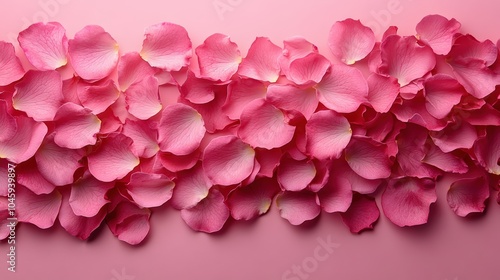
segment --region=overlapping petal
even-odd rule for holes
[[[105,197],[108,190],[114,187],[114,183],[107,182],[103,182],[95,178],[87,171],[79,180],[72,184],[69,200],[69,204],[72,210],[75,215],[89,218],[96,216],[100,212],[101,208],[110,201]]]
[[[372,50],[375,44],[375,37],[374,33],[370,28],[365,26],[358,20],[348,19],[336,22],[330,30],[328,41],[329,47],[335,57],[346,64],[350,65],[366,57]]]
[[[449,20],[441,15],[428,15],[423,18],[416,26],[416,30],[418,38],[423,42],[430,46],[436,54],[440,55],[444,55],[448,54],[451,48],[455,34],[457,34],[461,26],[459,22],[453,18]]]
[[[483,212],[485,208],[485,202],[489,197],[490,193],[487,179],[483,175],[478,177],[472,178],[466,178],[460,179],[452,183],[447,193],[447,201],[452,210],[459,216],[464,217],[472,213],[476,213]]]
[[[254,182],[248,185],[238,188],[232,192],[230,194],[227,200],[227,204],[230,210],[232,217],[237,220],[250,220],[268,212],[271,206],[274,197],[279,190],[279,188],[274,180],[270,178],[257,178]]]
[[[352,135],[352,131],[349,122],[345,117],[330,110],[322,110],[313,114],[307,123],[306,127],[307,151],[314,157],[321,159],[339,158],[341,154],[350,141]]]
[[[200,163],[192,168],[184,171],[178,172],[178,176],[174,179],[175,185],[172,197],[170,202],[174,208],[179,209],[185,209],[193,207],[201,201],[208,196],[210,188],[213,186],[210,180],[206,175]]]
[[[90,109],[92,113],[96,115],[102,113],[116,101],[119,97],[120,93],[116,86],[112,80],[108,80],[101,84],[95,84],[86,86],[82,89],[77,91],[78,98],[84,107]]]
[[[61,195],[57,190],[49,194],[41,194],[37,195],[19,184],[16,188],[16,212],[19,223],[20,222],[30,223],[42,229],[46,229],[53,226],[60,209],[61,203]]]
[[[133,84],[140,81],[149,76],[154,76],[155,72],[154,68],[150,66],[147,62],[143,60],[139,53],[135,52],[131,52],[125,54],[121,56],[117,66],[118,78],[118,83],[121,91],[125,91]]]
[[[96,134],[100,131],[101,125],[101,120],[88,109],[82,107],[82,106],[72,103],[67,103],[59,108],[54,119],[55,131],[54,142],[61,147],[72,149],[77,149],[82,148],[88,145],[92,145],[96,144],[97,140]]]
[[[290,111],[292,110],[296,110],[300,112],[307,119],[311,118],[312,114],[316,111],[319,101],[316,94],[316,90],[313,88],[303,88],[293,85],[288,84],[286,85],[277,84],[273,84],[269,86],[268,85],[267,90],[266,99],[272,104],[276,107],[281,109]]]
[[[240,52],[237,45],[230,40],[229,36],[217,33],[208,37],[203,44],[196,48],[196,55],[197,55],[200,68],[200,73],[202,77],[217,81],[227,81],[237,72],[239,64],[242,60]]]
[[[108,226],[113,234],[120,240],[132,245],[136,245],[142,242],[146,237],[149,232],[150,228],[149,220],[152,212],[146,208],[140,208],[133,204],[128,202],[121,202],[108,217],[107,222]]]
[[[161,206],[172,197],[173,189],[175,184],[166,176],[162,174],[152,174],[140,172],[132,174],[129,182],[127,185],[127,191],[135,202],[142,207],[148,208]]]
[[[276,82],[280,74],[280,66],[278,60],[282,52],[282,49],[271,42],[268,38],[262,37],[258,37],[252,44],[247,55],[239,65],[238,74],[245,77],[268,82]]]
[[[208,195],[195,206],[191,208],[181,210],[181,216],[188,226],[195,230],[210,233],[216,232],[220,230],[230,216],[230,212],[227,206],[224,202],[224,197],[217,189],[211,189]]]
[[[317,198],[316,194],[307,190],[304,190],[300,192],[284,192],[278,195],[276,199],[277,205],[280,211],[280,216],[289,221],[293,225],[300,225],[307,221],[313,220],[320,214],[321,210],[320,206],[318,205]]]
[[[0,41],[0,86],[5,86],[10,84],[22,78],[25,72],[19,59],[16,55],[14,46],[10,43]]]
[[[359,175],[366,179],[371,179],[369,180],[388,178],[391,174],[391,170],[392,164],[389,158],[386,146],[369,138],[361,137],[356,137],[351,139],[345,150],[345,158],[350,167]]]
[[[309,160],[302,160],[298,161],[288,156],[284,156],[277,170],[277,179],[282,189],[288,191],[300,191],[305,189],[312,182],[316,175],[316,170],[315,166],[313,162]]]
[[[343,221],[349,228],[352,233],[359,233],[364,230],[373,229],[373,227],[380,215],[380,212],[374,199],[369,198],[365,195],[362,195],[355,193],[353,197],[352,203],[348,210],[340,215]]]
[[[153,76],[149,76],[138,82],[131,85],[124,94],[127,105],[128,110],[130,114],[141,120],[146,120],[152,117],[158,113],[162,108],[159,97],[158,80]]]

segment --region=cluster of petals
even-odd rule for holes
[[[192,230],[210,233],[220,231],[228,220],[251,220],[265,214],[274,205],[291,225],[300,225],[316,218],[322,213],[337,213],[352,233],[373,228],[382,212],[392,223],[401,227],[426,224],[432,205],[437,201],[436,184],[447,188],[446,201],[453,212],[462,217],[483,212],[490,196],[496,195],[500,185],[500,42],[479,41],[471,35],[460,33],[460,22],[438,15],[428,15],[417,24],[415,35],[398,35],[396,27],[390,27],[378,43],[373,31],[357,20],[348,19],[334,23],[328,35],[329,54],[320,54],[317,46],[301,37],[292,37],[279,46],[266,37],[257,37],[245,53],[225,34],[210,35],[200,46],[193,47],[187,30],[170,22],[147,27],[141,52],[122,53],[116,40],[100,26],[87,26],[68,39],[64,27],[55,22],[33,24],[18,35],[19,47],[27,61],[22,64],[12,43],[0,42],[0,218],[7,215],[7,163],[16,165],[16,212],[18,220],[45,229],[58,223],[71,235],[86,240],[99,226],[106,225],[117,238],[130,244],[138,244],[148,237],[150,218],[156,208],[167,205],[179,210],[182,218]],[[7,237],[7,232],[0,230],[0,239]]]

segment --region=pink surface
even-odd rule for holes
[[[151,233],[143,245],[133,247],[119,241],[105,228],[98,231],[95,239],[85,242],[69,236],[58,226],[44,231],[23,223],[17,230],[18,271],[14,274],[7,271],[7,266],[0,270],[0,279],[114,279],[118,280],[163,279],[387,279],[487,279],[500,279],[500,271],[496,268],[500,225],[496,222],[500,217],[500,207],[491,200],[486,214],[480,217],[465,219],[455,216],[446,203],[445,189],[438,186],[438,202],[432,206],[429,224],[412,228],[398,228],[382,216],[374,231],[356,235],[350,234],[338,215],[323,215],[320,219],[304,227],[294,227],[280,217],[275,208],[266,216],[250,223],[231,223],[220,233],[210,235],[194,232],[185,225],[178,213],[166,206],[153,214]],[[34,20],[60,21],[65,27],[70,38],[86,24],[99,24],[118,41],[123,52],[140,49],[144,27],[167,20],[181,25],[187,29],[195,47],[214,32],[226,33],[245,52],[256,36],[268,36],[278,45],[285,39],[294,35],[301,35],[318,45],[321,53],[329,54],[326,40],[329,29],[335,21],[351,17],[369,25],[379,35],[389,25],[398,25],[401,34],[412,34],[416,23],[427,14],[439,13],[449,18],[454,17],[462,23],[464,33],[470,32],[480,40],[488,38],[495,42],[499,37],[498,5],[494,0],[475,3],[463,1],[414,1],[408,0],[352,1],[348,4],[335,4],[330,1],[273,1],[253,0],[143,1],[133,5],[118,1],[109,1],[41,0],[12,4],[0,3],[0,40],[11,40],[10,34],[16,34]],[[337,244],[329,251],[316,249],[328,240]],[[217,11],[214,5],[229,5],[230,9],[222,14]],[[299,265],[303,275],[288,273],[295,265]],[[1,242],[0,253],[6,260],[7,244]]]

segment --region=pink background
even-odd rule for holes
[[[183,223],[178,212],[164,206],[153,214],[151,233],[143,245],[132,247],[118,240],[103,226],[93,240],[85,242],[72,237],[64,232],[58,224],[49,230],[41,230],[30,225],[21,225],[17,230],[18,271],[14,274],[7,271],[7,244],[0,242],[0,279],[44,279],[94,280],[219,279],[255,280],[280,279],[294,265],[313,258],[318,238],[329,239],[340,245],[327,259],[318,263],[303,279],[420,279],[435,280],[500,279],[498,264],[500,222],[500,206],[493,201],[489,203],[486,215],[465,219],[455,216],[446,204],[446,189],[438,186],[438,203],[432,206],[428,225],[411,228],[399,228],[391,224],[385,217],[381,217],[374,231],[356,235],[350,234],[337,215],[322,215],[319,220],[305,227],[293,227],[280,217],[275,208],[267,215],[251,223],[230,223],[221,233],[210,235],[193,232]],[[272,0],[230,0],[138,1],[58,0],[13,1],[2,0],[0,4],[0,40],[10,40],[9,34],[16,34],[34,20],[46,19],[60,22],[67,28],[69,37],[87,24],[100,24],[120,43],[122,51],[140,50],[144,28],[157,22],[168,21],[183,25],[188,31],[195,47],[211,34],[217,32],[229,34],[245,53],[255,36],[269,36],[277,45],[292,35],[301,35],[318,45],[321,53],[328,54],[326,40],[329,29],[334,22],[349,17],[357,19],[377,30],[385,29],[389,25],[398,25],[401,34],[413,34],[416,23],[425,15],[435,13],[458,19],[463,25],[462,31],[471,33],[481,40],[489,38],[496,42],[500,35],[499,5],[497,0],[480,1],[392,0],[341,1],[322,0],[308,1]],[[232,3],[232,10],[219,15],[214,7],[213,3]]]

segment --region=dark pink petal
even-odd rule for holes
[[[95,25],[88,25],[76,33],[74,39],[69,41],[68,54],[75,72],[81,77],[86,80],[99,80],[109,75],[116,68],[119,57],[119,48],[117,42],[102,27]]]
[[[500,83],[500,75],[494,72],[486,66],[484,61],[478,60],[477,59],[464,62],[456,63],[452,62],[453,71],[457,80],[464,86],[468,93],[477,98],[483,98],[487,96],[494,91],[496,86]]]
[[[118,83],[121,91],[126,91],[129,87],[131,85],[142,80],[146,77],[154,75],[156,71],[145,61],[142,58],[137,52],[133,52],[122,55],[118,63],[117,69],[118,75]]]
[[[54,70],[67,64],[67,59],[66,55],[68,50],[68,41],[66,35],[66,31],[62,25],[56,22],[43,23],[39,22],[32,25],[23,31],[19,33],[18,39],[19,43],[25,54],[29,62],[39,70]]]
[[[189,169],[193,167],[197,163],[200,158],[201,153],[199,150],[195,150],[192,154],[180,156],[175,155],[170,153],[162,152],[158,153],[157,155],[159,158],[163,167],[169,171],[176,172]]]
[[[199,164],[192,168],[191,169],[179,172],[178,175],[174,181],[175,182],[175,186],[172,197],[170,202],[174,208],[179,209],[185,209],[193,207],[201,201],[208,196],[210,188],[213,186],[209,179],[206,175],[201,165]]]
[[[424,127],[429,130],[434,131],[438,131],[444,128],[448,123],[447,121],[442,119],[438,119],[433,116],[427,111],[426,104],[426,100],[422,94],[419,94],[410,100],[402,100],[402,102],[397,102],[392,105],[391,111],[396,117],[400,121],[406,123],[412,123],[417,124]]]
[[[370,138],[360,137],[356,137],[351,140],[345,151],[345,158],[350,167],[358,174],[364,178],[372,180],[375,179],[381,179],[390,177],[392,164],[389,157],[386,145],[375,141]]]
[[[317,53],[312,53],[302,58],[298,58],[292,61],[289,66],[288,77],[291,81],[299,85],[311,85],[316,84],[320,82],[330,66],[330,61],[323,56]]]
[[[278,195],[276,201],[278,209],[279,208],[281,217],[288,220],[292,225],[300,225],[307,221],[315,219],[321,212],[321,208],[318,204],[316,194],[307,190],[299,192],[284,192]]]
[[[24,222],[33,224],[42,229],[46,229],[53,226],[60,209],[61,203],[61,195],[57,190],[49,194],[41,194],[39,195],[35,194],[21,185],[17,185],[16,190],[16,212],[19,222]]]
[[[266,97],[266,86],[260,81],[255,80],[251,79],[240,79],[231,83],[228,87],[228,95],[226,100],[222,108],[222,111],[227,114],[228,118],[235,120],[239,120],[242,112],[247,104],[253,101],[253,100]]]
[[[8,166],[8,160],[1,158],[0,159],[0,197],[7,196],[8,194]]]
[[[449,20],[441,15],[428,15],[419,22],[416,27],[417,37],[422,41],[429,45],[433,49],[434,53],[440,55],[444,55],[448,54],[451,49],[453,42],[454,37],[459,31],[461,24],[453,18]]]
[[[47,126],[43,123],[36,122],[32,119],[24,116],[16,117],[16,123],[18,128],[15,135],[6,141],[0,141],[0,158],[5,158],[15,163],[21,163],[31,158],[36,152],[42,143],[43,140],[46,135],[48,130]]]
[[[153,129],[149,123],[140,120],[136,121],[130,120],[128,118],[123,126],[122,134],[132,139],[132,143],[131,148],[132,152],[138,157],[145,158],[150,158],[154,156],[159,150],[159,146],[157,142],[158,134],[157,130]]]
[[[108,215],[107,224],[113,234],[120,240],[132,245],[136,245],[142,242],[146,237],[149,232],[150,228],[149,220],[152,212],[146,208],[140,208],[133,204],[128,202],[120,202],[112,213]]]
[[[181,216],[188,226],[194,230],[209,233],[220,231],[231,214],[228,208],[224,203],[224,196],[220,192],[213,188],[209,193],[208,196],[201,201],[195,206],[191,208],[181,210]]]
[[[345,212],[340,214],[343,222],[347,225],[352,233],[359,233],[364,230],[369,229],[373,229],[374,224],[379,218],[380,212],[374,199],[367,197],[369,196],[358,194],[353,195],[353,200],[349,209]]]
[[[345,183],[341,178],[345,178],[350,185],[351,189],[356,192],[363,194],[371,194],[375,192],[383,180],[369,180],[362,177],[352,170],[344,159],[334,160],[331,166],[330,179],[333,180],[337,180],[338,184]]]
[[[356,68],[339,64],[338,65],[332,66],[330,72],[326,74],[322,81],[317,86],[319,101],[325,106],[330,109],[340,113],[348,113],[356,111],[361,104],[366,101],[368,94],[368,85],[361,71]]]
[[[389,111],[394,102],[396,98],[399,94],[400,88],[396,78],[388,76],[384,76],[374,73],[368,77],[367,81],[369,89],[368,96],[368,101],[377,112],[381,113],[385,113]]]
[[[6,101],[4,100],[0,100],[0,127],[2,127],[2,132],[0,135],[0,142],[2,142],[8,140],[13,137],[16,133],[17,129],[17,124],[15,119],[8,111],[8,105]]]
[[[88,156],[88,167],[91,174],[97,179],[103,182],[111,182],[115,180],[123,178],[139,164],[139,159],[134,155],[130,149],[132,143],[131,139],[121,134],[111,135],[103,139],[100,147],[93,153]]]
[[[435,55],[430,47],[419,45],[415,37],[414,36],[402,37],[395,35],[387,37],[382,43],[381,48],[381,53],[382,63],[379,68],[379,73],[385,75],[389,75],[397,79],[401,87],[408,85],[414,80],[422,77],[433,69],[436,63]]]
[[[282,53],[282,49],[271,42],[268,38],[262,37],[258,37],[252,44],[246,56],[241,63],[238,70],[238,74],[245,77],[263,81],[276,82],[280,73],[280,68],[278,60]]]
[[[46,180],[46,179],[39,171],[35,162],[33,161],[29,161],[19,165],[17,169],[17,182],[25,187],[37,195],[43,194],[47,194],[51,193],[55,190],[56,186],[50,182]],[[7,180],[4,182],[7,183]]]
[[[186,80],[180,89],[182,97],[191,102],[197,104],[204,104],[214,100],[215,96],[215,90],[217,86],[213,81],[201,78],[196,77],[196,76],[192,71],[188,71]]]
[[[366,57],[372,50],[375,44],[375,37],[374,33],[370,28],[365,26],[358,20],[348,19],[341,21],[337,21],[332,27],[329,34],[328,41],[330,49],[336,58],[349,65]]]
[[[24,112],[37,121],[52,121],[58,109],[62,104],[63,100],[62,87],[62,80],[60,74],[56,71],[34,71],[30,70],[26,74],[21,82],[16,85],[16,91],[13,96],[13,102],[12,106],[16,109]]]
[[[153,174],[139,172],[131,174],[130,181],[127,185],[127,191],[135,202],[140,206],[149,208],[161,206],[171,198],[173,193],[174,183],[166,176],[162,174]]]
[[[488,182],[484,176],[481,176],[473,178],[466,178],[460,179],[452,183],[447,193],[447,200],[449,205],[458,216],[464,217],[472,213],[480,213],[484,211],[485,207],[485,201],[489,198],[490,194]]]
[[[352,135],[352,131],[348,120],[343,116],[329,110],[322,110],[313,114],[306,125],[307,150],[310,154],[310,155],[319,159],[324,159],[339,158],[341,154],[350,141]]]
[[[149,76],[138,82],[131,85],[124,94],[127,105],[128,110],[130,114],[142,120],[146,120],[157,114],[162,108],[159,97],[159,92],[158,83],[157,79],[153,76]]]
[[[463,114],[465,121],[474,126],[481,125],[485,125],[500,126],[500,111],[488,104],[484,104],[481,108],[468,111]]]
[[[237,220],[250,220],[268,212],[272,203],[273,198],[279,190],[275,180],[268,178],[257,178],[254,182],[248,185],[238,188],[229,194],[227,201],[232,217]]]
[[[426,108],[429,113],[436,118],[441,119],[448,115],[453,107],[460,102],[462,95],[465,95],[463,87],[454,79],[450,76],[443,74],[437,74],[425,80],[424,85],[424,93],[426,100]]]
[[[96,85],[90,85],[85,87],[81,90],[77,91],[78,97],[82,105],[86,108],[91,109],[92,113],[96,115],[102,113],[118,99],[120,95],[119,91],[112,80],[108,80],[102,84]]]
[[[203,44],[196,48],[196,52],[198,59],[201,77],[217,81],[227,81],[237,72],[239,64],[242,60],[240,52],[237,45],[230,40],[229,36],[217,33],[208,37]]]
[[[318,53],[318,48],[313,44],[301,37],[296,36],[286,40],[284,40],[284,48],[281,55],[279,59],[279,63],[282,71],[282,73],[286,75],[288,79],[290,79],[289,72],[290,65],[293,61],[297,59],[302,58],[312,53]]]
[[[145,34],[145,38],[143,42],[141,53],[142,58],[148,62],[152,66],[160,68],[167,71],[177,71],[184,67],[189,65],[189,61],[192,55],[192,44],[186,30],[182,26],[171,23],[164,22],[146,28]]]
[[[300,88],[294,85],[272,84],[268,86],[266,99],[272,104],[278,108],[289,111],[296,110],[300,112],[306,119],[310,118],[317,108],[319,102],[314,88]]]
[[[445,153],[450,152],[457,149],[471,149],[478,137],[478,135],[475,127],[466,122],[461,119],[459,123],[451,123],[446,126],[443,130],[436,132],[430,132],[430,135],[435,144]]]
[[[103,206],[107,204],[110,201],[105,197],[108,190],[114,187],[114,183],[108,183],[102,182],[93,177],[90,173],[86,172],[84,176],[71,185],[71,193],[69,199],[69,203],[74,214],[78,216],[89,217],[93,217],[97,215]]]
[[[500,127],[489,127],[487,130],[486,135],[478,139],[474,145],[474,152],[479,162],[488,172],[496,175],[500,175]]]
[[[432,144],[430,148],[427,152],[425,156],[422,160],[422,162],[438,168],[444,171],[454,173],[458,173],[462,174],[468,172],[468,167],[464,160],[457,156],[451,153],[445,153],[436,146]]]
[[[244,141],[255,147],[270,149],[281,147],[288,143],[292,140],[295,131],[295,127],[288,124],[283,112],[265,100],[263,99],[258,99],[247,105],[241,115],[241,119],[240,126],[238,130],[238,136]]]
[[[328,213],[340,212],[344,212],[348,209],[351,204],[353,194],[351,184],[347,178],[337,170],[332,169],[328,181],[322,189],[318,193],[319,202],[324,211]]]
[[[206,131],[203,119],[201,115],[196,110],[189,106],[180,103],[165,107],[162,114],[161,121],[158,128],[159,134],[159,144],[162,151],[172,153],[176,155],[187,155],[195,151],[199,146]]]
[[[8,203],[7,197],[0,196],[0,240],[3,240],[7,238],[10,234],[10,230],[8,226],[10,222],[6,219],[9,218]]]
[[[48,181],[57,186],[67,185],[73,183],[74,179],[74,174],[77,169],[83,166],[81,162],[80,162],[84,155],[84,150],[78,149],[69,149],[58,146],[54,141],[54,134],[47,136],[35,155],[35,157],[39,171]]]
[[[243,142],[238,138],[234,136],[229,135],[215,138],[208,144],[204,151],[202,162],[204,171],[213,184],[223,185],[226,186],[240,183],[252,173],[254,167],[255,151],[247,144]]]
[[[456,39],[449,54],[447,56],[452,65],[455,63],[465,63],[476,60],[481,61],[484,65],[488,67],[492,65],[496,61],[498,54],[498,50],[496,45],[490,40],[486,40],[482,42],[479,41],[471,35],[469,34],[467,35],[461,36]]]
[[[5,42],[0,40],[0,86],[5,86],[10,84],[22,78],[25,72],[18,57],[16,55],[14,46],[10,43]]]
[[[283,157],[279,166],[277,170],[277,179],[282,189],[288,191],[300,191],[305,189],[312,182],[316,175],[316,170],[315,166],[313,162],[309,160],[303,160],[299,161],[292,158],[288,156]]]
[[[389,183],[382,196],[381,202],[384,213],[389,220],[400,227],[425,224],[428,219],[430,205],[435,202],[437,198],[435,190],[435,182],[429,179],[420,179],[409,177],[406,178],[390,180]]]
[[[55,123],[55,133],[54,142],[61,147],[72,149],[77,149],[82,148],[88,145],[94,145],[97,140],[96,135],[99,131],[101,127],[101,121],[93,114],[89,110],[84,108],[79,105],[72,103],[67,103],[60,107],[54,119]]]
[[[274,172],[279,163],[283,153],[280,149],[274,149],[270,150],[259,148],[255,148],[256,155],[256,159],[260,166],[259,175],[266,177],[272,178],[274,176]]]

